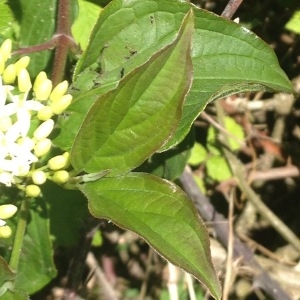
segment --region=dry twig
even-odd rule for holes
[[[180,178],[183,187],[189,196],[193,201],[198,211],[205,221],[212,222],[215,233],[219,241],[227,248],[228,243],[228,225],[225,218],[215,210],[213,206],[207,198],[202,194],[193,178],[193,176],[190,168],[188,166]],[[255,270],[254,282],[257,282],[262,289],[275,300],[291,300],[290,296],[280,287],[278,283],[271,279],[269,275],[257,262],[252,251],[236,237],[234,243],[234,258],[243,257],[244,264],[248,265]]]

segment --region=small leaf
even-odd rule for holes
[[[299,34],[300,34],[300,10],[296,10],[293,15],[286,25],[285,26],[286,29],[296,33]]]
[[[210,157],[209,157],[206,162],[207,173],[209,177],[216,181],[221,182],[228,179],[232,177],[232,174],[229,166],[226,160],[223,156],[215,155]]]
[[[245,137],[244,131],[240,124],[239,124],[232,118],[227,116],[224,118],[225,128],[228,133],[228,138],[229,146],[232,151],[236,151],[240,149],[242,144],[243,144]],[[221,154],[222,152],[218,146],[219,143],[217,135],[218,135],[218,131],[212,126],[210,126],[208,130],[207,139],[207,146],[210,151],[211,152],[215,154]]]
[[[180,119],[182,104],[189,89],[192,78],[192,69],[190,53],[191,39],[193,28],[193,13],[189,12],[184,20],[182,26],[176,39],[173,43],[162,50],[154,54],[150,60],[140,67],[136,69],[122,80],[118,88],[103,95],[93,104],[86,117],[75,140],[71,153],[71,163],[76,170],[91,173],[106,169],[111,169],[110,175],[121,174],[136,167],[162,146],[171,135]]]
[[[191,155],[188,161],[188,165],[189,164],[192,166],[196,166],[203,162],[205,159],[207,155],[207,151],[203,146],[202,144],[196,142],[193,147],[191,153]]]
[[[220,286],[213,267],[210,254],[209,239],[205,226],[200,218],[191,201],[175,184],[152,175],[141,173],[130,173],[125,176],[110,178],[105,177],[100,180],[83,184],[78,184],[79,189],[87,196],[91,213],[98,218],[105,218],[111,220],[121,227],[131,230],[135,232],[142,237],[164,257],[193,275],[207,286],[212,294],[216,299],[220,299]]]
[[[77,17],[77,18],[72,27],[72,33],[75,40],[81,47],[84,51],[87,45],[90,33],[97,20],[98,17],[101,10],[101,7],[91,2],[84,0],[78,0],[79,9],[79,13]]]
[[[97,230],[93,237],[92,242],[92,246],[95,247],[101,247],[103,244],[103,238],[100,230]]]
[[[236,122],[233,118],[229,117],[225,117],[225,124],[226,130],[233,136],[229,136],[228,138],[229,146],[232,151],[236,151],[240,149],[245,137],[244,131],[241,125]]]

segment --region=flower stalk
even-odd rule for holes
[[[26,197],[22,202],[21,209],[20,209],[18,221],[16,230],[14,240],[12,251],[9,264],[12,270],[16,271],[18,268],[18,266],[20,258],[20,253],[22,248],[23,240],[25,234],[27,223],[29,211],[29,201]]]

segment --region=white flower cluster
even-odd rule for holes
[[[68,164],[69,155],[67,152],[61,155],[56,156],[49,160],[48,165],[36,170],[36,164],[41,157],[49,153],[52,143],[49,136],[54,127],[54,121],[52,117],[60,114],[68,107],[72,100],[71,94],[66,94],[68,87],[67,81],[62,82],[53,88],[51,80],[48,79],[45,72],[39,73],[33,85],[33,87],[27,69],[29,62],[29,57],[24,57],[12,64],[6,65],[11,55],[11,50],[12,44],[11,40],[7,40],[0,46],[0,183],[8,186],[15,185],[25,190],[27,196],[36,197],[40,194],[40,190],[37,185],[43,184],[47,178],[53,179],[57,182],[62,183],[68,180],[68,172],[64,170]],[[44,173],[45,169],[52,172]]]

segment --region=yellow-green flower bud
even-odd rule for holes
[[[12,231],[10,227],[7,225],[3,226],[1,226],[0,229],[0,238],[8,238],[12,235]]]
[[[48,120],[53,116],[53,112],[50,106],[45,106],[41,108],[38,112],[37,116],[39,120],[44,121]]]
[[[65,168],[69,167],[70,165],[70,152],[65,152],[61,155],[66,159],[66,162],[67,160]]]
[[[30,185],[26,186],[25,191],[25,192],[28,197],[32,197],[34,198],[40,196],[41,192],[41,190],[39,186],[31,184],[33,185]]]
[[[38,86],[44,81],[48,79],[47,76],[47,74],[43,71],[39,73],[36,78],[34,82],[33,89],[35,92],[37,87]]]
[[[70,105],[72,100],[72,96],[69,94],[62,96],[60,99],[54,102],[52,102],[51,107],[54,113],[56,114],[60,114],[66,110],[69,105]]]
[[[8,116],[4,116],[0,117],[0,131],[5,132],[12,126],[12,122],[10,117]]]
[[[52,131],[54,126],[54,121],[51,119],[45,121],[35,130],[33,135],[35,139],[39,141],[44,139],[48,137]]]
[[[9,58],[11,57],[12,41],[10,39],[6,39],[2,44],[0,48],[0,52],[2,53],[4,60],[5,61]]]
[[[56,85],[56,87],[55,87],[50,95],[50,100],[54,102],[58,100],[65,94],[68,89],[68,83],[66,80]]]
[[[22,92],[28,92],[31,88],[32,86],[29,73],[28,72],[26,69],[21,69],[18,73],[18,87],[21,93]]]
[[[59,184],[61,184],[65,183],[69,180],[70,176],[68,172],[64,170],[60,170],[55,172],[52,178],[53,181]]]
[[[44,172],[40,170],[35,170],[37,171],[33,171],[32,175],[32,179],[33,183],[37,185],[41,185],[45,183],[47,178],[46,177],[46,176],[45,172]]]
[[[5,83],[9,84],[14,83],[17,75],[17,72],[14,64],[11,64],[7,66],[4,71],[2,77]]]
[[[50,151],[52,144],[51,140],[46,138],[40,141],[38,141],[34,147],[34,155],[38,157],[40,157],[46,154]]]
[[[15,63],[15,67],[18,74],[22,69],[26,69],[28,66],[30,61],[30,57],[29,56],[25,56],[21,58]]]
[[[0,53],[0,75],[4,72],[5,66],[5,61],[1,52]]]
[[[0,219],[6,219],[10,218],[16,213],[17,209],[17,207],[15,205],[11,204],[5,204],[0,206]]]
[[[52,170],[59,170],[65,167],[67,163],[67,162],[66,158],[62,155],[59,155],[52,158],[48,161],[48,167]]]
[[[45,80],[39,84],[36,85],[35,92],[35,96],[37,100],[44,101],[48,99],[52,89],[52,81],[48,79]]]

